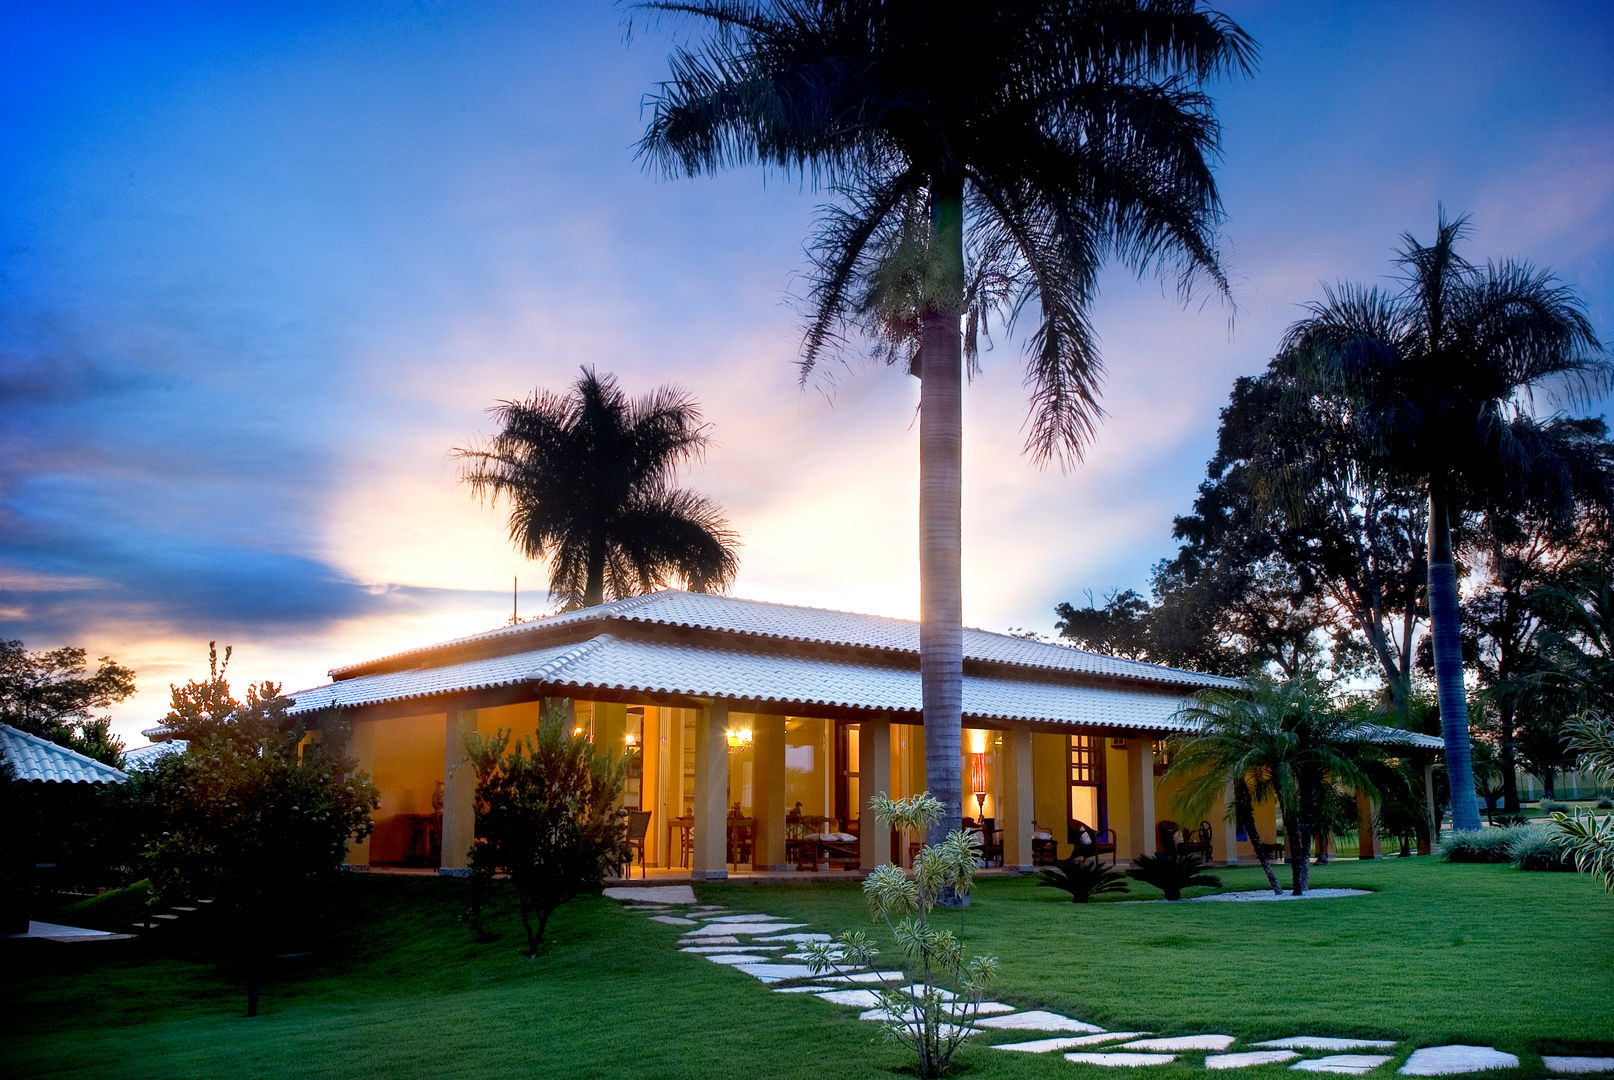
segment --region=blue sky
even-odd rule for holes
[[[542,609],[542,572],[509,552],[501,520],[458,487],[450,449],[488,431],[487,405],[569,382],[583,363],[614,372],[634,391],[676,380],[705,404],[718,443],[687,479],[725,505],[745,544],[739,595],[908,616],[915,614],[916,382],[892,370],[854,366],[803,392],[792,365],[800,330],[786,296],[800,271],[816,194],[752,169],[688,182],[648,175],[633,158],[643,94],[665,74],[671,27],[639,27],[627,41],[619,7],[517,3],[10,5],[0,22],[0,580],[0,634],[40,647],[73,642],[134,664],[142,692],[115,714],[126,736],[161,716],[170,683],[199,673],[209,638],[236,645],[236,678],[314,685],[328,666],[503,622],[513,573],[523,576],[524,614]],[[1431,233],[1438,203],[1473,214],[1472,258],[1519,256],[1552,268],[1581,294],[1604,341],[1614,339],[1614,13],[1605,3],[1460,4],[1246,2],[1224,6],[1261,44],[1259,74],[1215,89],[1224,128],[1225,247],[1236,303],[1181,306],[1161,283],[1111,274],[1094,313],[1108,366],[1105,427],[1080,470],[1040,472],[1018,455],[1024,411],[1018,343],[1000,338],[966,400],[965,605],[971,625],[1051,629],[1053,605],[1087,590],[1145,586],[1151,564],[1171,553],[1170,518],[1189,509],[1232,378],[1261,369],[1281,332],[1326,280],[1382,278],[1400,232]]]

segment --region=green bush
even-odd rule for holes
[[[1597,800],[1595,804],[1595,809],[1606,810],[1614,810],[1614,799],[1605,796]]]
[[[1206,864],[1200,856],[1191,854],[1163,853],[1155,855],[1141,854],[1135,858],[1133,868],[1126,871],[1127,875],[1161,890],[1169,901],[1180,900],[1184,889],[1196,886],[1220,886],[1221,882],[1217,876],[1201,873]]]
[[[1038,884],[1059,888],[1071,894],[1072,902],[1087,903],[1093,895],[1127,891],[1126,876],[1120,871],[1104,865],[1095,858],[1081,858],[1073,855],[1069,858],[1061,860],[1039,872],[1041,880]]]
[[[1574,863],[1558,842],[1557,831],[1548,825],[1533,825],[1515,830],[1507,845],[1510,861],[1519,869],[1535,871],[1575,871]]]
[[[1539,804],[1539,808],[1542,813],[1563,812],[1567,812],[1569,808],[1568,804],[1558,800],[1543,798]]]
[[[1439,856],[1444,861],[1460,863],[1507,863],[1513,860],[1508,846],[1517,835],[1531,826],[1514,826],[1449,833],[1440,841]]]

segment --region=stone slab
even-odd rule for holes
[[[1215,1054],[1207,1055],[1205,1062],[1207,1069],[1218,1070],[1287,1062],[1299,1056],[1298,1052],[1294,1050],[1281,1049],[1227,1054]]]
[[[662,914],[658,915],[650,916],[650,921],[679,926],[693,926],[697,925],[696,921],[691,919],[675,916]]]
[[[1227,1049],[1234,1041],[1234,1036],[1221,1034],[1155,1038],[1140,1040],[1123,1044],[1117,1049],[1168,1052],[1175,1052],[1199,1050],[1220,1051]]]
[[[733,943],[725,944],[690,946],[682,947],[680,952],[697,954],[750,952],[755,953],[770,953],[784,948],[784,946],[741,945]]]
[[[692,938],[687,936],[680,939],[680,945],[698,942],[703,944],[722,945],[739,945],[739,938],[732,936],[710,935],[704,935]]]
[[[814,977],[815,973],[806,965],[770,963],[756,963],[753,958],[748,957],[746,963],[735,965],[735,970],[744,972],[760,979],[794,979]]]
[[[744,965],[754,965],[772,962],[775,958],[770,956],[745,953],[734,953],[723,952],[711,954],[705,954],[704,958],[711,962],[733,966]]]
[[[1066,1060],[1073,1063],[1115,1067],[1136,1067],[1167,1064],[1175,1060],[1175,1054],[1078,1052],[1064,1054]]]
[[[859,1015],[859,1020],[876,1021],[891,1021],[908,1018],[903,1015],[893,1013],[883,1008],[876,1008]],[[1013,1007],[1002,1003],[994,1002],[982,1002],[979,1007],[985,1015],[1008,1011],[1012,1011]],[[964,1014],[966,1007],[963,1003],[951,1003],[942,1007],[946,1014],[955,1019]]]
[[[828,942],[832,940],[832,936],[828,934],[807,932],[808,933],[794,933],[778,934],[757,938],[757,940],[767,942]]]
[[[1389,1055],[1356,1055],[1344,1054],[1300,1061],[1289,1067],[1293,1070],[1350,1074],[1363,1074],[1391,1060]]]
[[[1259,1047],[1313,1050],[1342,1051],[1356,1049],[1391,1049],[1396,1045],[1394,1040],[1383,1040],[1306,1036],[1296,1036],[1287,1038],[1263,1041],[1252,1044]]]
[[[1101,1044],[1125,1038],[1131,1038],[1144,1033],[1136,1032],[1122,1032],[1112,1033],[1106,1032],[1084,1036],[1071,1036],[993,1045],[994,1049],[1036,1053],[1040,1053],[1071,1049],[1075,1047]]]
[[[831,991],[829,987],[818,985],[798,985],[796,986],[784,987],[776,988],[774,992],[783,993],[810,993],[821,994],[827,991]],[[845,993],[848,991],[832,991],[831,992]]]
[[[726,914],[699,915],[699,917],[709,922],[763,923],[776,923],[784,921],[778,917],[764,914]]]
[[[1402,1075],[1419,1076],[1430,1076],[1472,1072],[1491,1069],[1519,1067],[1518,1057],[1489,1047],[1458,1044],[1437,1047],[1426,1047],[1415,1050],[1398,1072]]]
[[[688,885],[676,885],[672,886],[642,887],[621,886],[603,889],[603,895],[614,900],[663,905],[669,904],[692,905],[697,902],[692,887]]]
[[[835,1004],[859,1008],[869,1008],[878,1006],[880,1002],[879,994],[866,989],[840,989],[818,994],[821,999]]]
[[[1542,1062],[1549,1069],[1560,1073],[1579,1074],[1614,1071],[1614,1057],[1560,1056],[1552,1056],[1542,1055]]]
[[[1029,1011],[986,1017],[978,1021],[979,1026],[998,1029],[1077,1032],[1082,1033],[1095,1033],[1103,1031],[1099,1027],[1044,1010],[1029,1010]]]
[[[750,935],[770,934],[795,929],[806,924],[755,924],[708,923],[691,928],[686,933],[685,937],[694,937],[743,934]]]
[[[876,983],[889,984],[904,977],[904,973],[900,971],[883,971],[879,972],[864,972],[855,974],[826,977],[823,981],[832,982],[862,984]]]

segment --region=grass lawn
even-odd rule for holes
[[[810,1078],[902,1075],[907,1059],[847,1010],[799,995],[775,995],[749,977],[676,950],[677,930],[593,897],[561,909],[541,957],[526,961],[508,896],[498,900],[491,922],[505,937],[488,945],[475,943],[459,920],[463,882],[357,875],[344,883],[343,910],[325,944],[308,957],[284,960],[265,988],[262,1017],[244,1019],[242,993],[223,970],[200,958],[156,953],[144,944],[8,947],[0,1006],[0,1056],[9,1075],[125,1077],[593,1077]],[[1373,888],[1374,896],[1275,904],[1070,904],[1063,893],[1011,878],[984,881],[964,926],[972,943],[1001,957],[1004,981],[999,996],[1019,1006],[1052,1008],[1114,1029],[1229,1033],[1248,1039],[1305,1033],[1397,1037],[1402,1057],[1416,1044],[1475,1042],[1519,1053],[1523,1067],[1487,1077],[1543,1077],[1538,1053],[1614,1054],[1614,900],[1583,876],[1395,859],[1315,868],[1314,885]],[[856,886],[700,886],[704,900],[800,919],[826,932],[865,924]],[[968,1049],[960,1055],[961,1074],[976,1078],[1112,1076],[1112,1071],[1071,1065],[1057,1054],[1032,1056]],[[1207,1076],[1191,1054],[1187,1064],[1148,1069],[1151,1080]],[[1219,870],[1231,889],[1257,885],[1258,869]],[[1254,1071],[1273,1079],[1293,1075],[1276,1066]],[[990,1042],[1035,1037],[994,1032]]]

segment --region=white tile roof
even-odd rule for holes
[[[531,682],[580,691],[596,690],[687,697],[721,697],[759,703],[878,710],[917,714],[921,708],[920,673],[911,666],[891,666],[816,656],[623,638],[605,633],[581,643],[442,666],[360,676],[297,693],[293,714],[337,706],[372,705]],[[1167,731],[1184,729],[1173,717],[1183,700],[1182,692],[1080,685],[1048,678],[1017,678],[969,675],[964,684],[964,716],[974,720],[1011,720]]]
[[[121,783],[128,779],[122,771],[40,737],[0,723],[0,753],[16,780],[34,782],[99,783]]]
[[[919,627],[914,621],[673,590],[666,590],[523,623],[332,670],[329,674],[338,680],[371,666],[412,661],[429,663],[433,653],[552,631],[592,619],[692,628],[776,640],[852,647],[918,655]],[[976,629],[964,629],[963,651],[965,660],[998,663],[1036,670],[1135,680],[1193,688],[1238,685],[1236,680],[1107,656],[1056,644]]]

